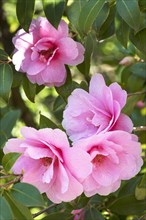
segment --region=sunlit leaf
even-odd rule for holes
[[[146,173],[144,173],[140,182],[137,186],[135,192],[135,196],[137,200],[142,200],[146,199]]]
[[[79,26],[81,31],[85,34],[87,34],[90,30],[93,23],[98,15],[102,9],[105,3],[105,0],[100,0],[94,1],[96,0],[91,0],[89,1],[85,4],[81,10],[81,12],[79,18]]]
[[[15,184],[12,188],[10,193],[14,199],[18,202],[20,202],[24,205],[30,207],[34,206],[35,207],[43,207],[45,205],[43,199],[43,198],[38,189],[35,187],[27,183],[19,183]]]
[[[14,152],[15,153],[10,152],[12,153],[9,153],[5,155],[4,156],[2,160],[2,164],[5,170],[8,171],[10,170],[16,161],[20,156],[22,154],[18,153]]]

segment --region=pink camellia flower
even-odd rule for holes
[[[126,102],[127,94],[125,90],[122,90],[118,83],[113,83],[108,87],[105,83],[103,76],[100,74],[95,74],[91,79],[89,89],[89,93],[82,89],[75,89],[69,97],[68,100],[68,105],[67,105],[63,115],[64,118],[62,124],[65,129],[70,137],[70,139],[74,141],[91,136],[98,133],[105,132],[111,130],[124,130],[130,132],[132,131],[133,125],[131,119],[126,115],[121,113],[121,109],[122,109]]]
[[[13,43],[16,49],[12,59],[13,64],[15,65],[15,69],[27,73],[27,77],[32,83],[36,83],[40,85],[44,84],[48,86],[61,86],[65,81],[66,77],[66,73],[65,64],[70,65],[76,65],[83,62],[84,57],[83,55],[84,51],[84,47],[79,43],[75,41],[68,36],[68,25],[62,20],[59,25],[57,30],[52,26],[46,18],[40,17],[36,20],[33,20],[30,26],[29,33],[27,33],[22,29],[18,31],[16,35],[13,39]]]
[[[68,142],[66,134],[62,131],[58,129],[51,129],[47,128],[38,130],[28,127],[23,127],[21,131],[24,139],[20,139],[14,138],[9,140],[6,144],[4,148],[4,153],[15,152],[20,152],[21,155],[16,161],[11,170],[16,174],[24,174],[21,181],[24,182],[29,183],[37,187],[42,193],[45,192],[50,200],[55,203],[59,203],[63,201],[67,202],[73,200],[83,192],[83,188],[82,183],[84,179],[88,176],[92,168],[89,155],[81,149],[77,149],[69,147],[69,142]]]
[[[140,157],[141,151],[140,144],[137,140],[137,136],[136,136],[124,131],[112,131],[102,134],[94,135],[86,139],[83,139],[76,142],[73,147],[79,149],[83,149],[90,155],[92,164],[92,173],[87,177],[83,183],[84,191],[86,196],[89,197],[97,193],[101,195],[107,195],[117,190],[120,186],[121,180],[127,180],[135,176],[139,172],[141,167],[143,163],[141,156]]]

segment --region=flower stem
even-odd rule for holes
[[[57,206],[59,204],[51,204],[50,206],[34,214],[33,213],[33,218],[34,218],[44,213],[45,212],[46,212],[53,208]]]
[[[146,91],[139,91],[141,92],[130,93],[129,92],[128,97],[136,95],[139,95],[146,94]]]
[[[137,127],[133,127],[133,131],[146,131],[146,126],[139,126]]]

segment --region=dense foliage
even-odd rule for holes
[[[146,0],[35,0],[4,0],[0,2],[0,48],[0,111],[0,142],[1,162],[0,171],[1,175],[0,179],[1,192],[0,201],[1,207],[0,220],[40,219],[44,220],[63,219],[96,219],[101,220],[105,219],[116,220],[142,220],[146,219],[146,127],[146,107],[145,103],[146,81]],[[101,196],[97,194],[88,198],[83,194],[73,201],[66,203],[54,204],[47,198],[45,194],[41,194],[37,188],[30,184],[20,182],[22,176],[12,173],[11,168],[21,154],[12,152],[4,155],[3,148],[10,137],[20,137],[20,128],[25,125],[36,128],[58,128],[62,129],[63,112],[67,103],[68,98],[74,89],[81,88],[88,91],[89,83],[92,75],[99,72],[104,76],[107,86],[114,82],[118,82],[123,89],[127,91],[128,95],[127,103],[121,111],[130,117],[134,123],[133,133],[137,135],[141,144],[142,152],[142,156],[144,163],[141,170],[138,175],[131,179],[126,181],[122,181],[122,185],[117,191],[106,196]],[[84,61],[78,65],[73,67],[66,65],[67,78],[64,85],[53,87],[49,87],[42,85],[34,84],[27,78],[26,74],[15,70],[14,64],[12,60],[15,45],[13,45],[12,40],[17,31],[22,27],[27,33],[33,18],[37,19],[39,16],[46,17],[53,26],[57,28],[61,19],[65,20],[69,26],[70,37],[75,41],[81,43],[85,48]]]

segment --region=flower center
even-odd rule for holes
[[[44,166],[47,166],[51,164],[52,162],[52,158],[47,157],[43,157],[45,158],[42,158],[42,162]]]
[[[96,155],[92,161],[93,164],[98,164],[98,165],[102,163],[105,156],[101,155]]]
[[[45,62],[52,56],[55,49],[56,48],[52,47],[47,50],[42,50],[39,52],[40,60],[44,62],[45,60]]]

